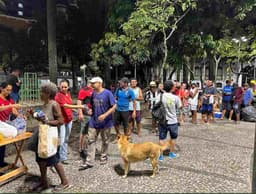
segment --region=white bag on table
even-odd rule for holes
[[[56,154],[57,153],[58,139],[58,131],[57,127],[44,124],[39,124],[39,128],[38,147],[38,156],[42,158],[48,158]]]
[[[3,136],[3,137],[7,138],[12,137],[16,137],[17,135],[17,131],[16,127],[13,126],[8,124],[5,122],[0,121],[0,132]]]

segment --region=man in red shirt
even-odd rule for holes
[[[233,105],[233,109],[236,115],[236,123],[239,123],[240,119],[240,115],[241,107],[243,101],[243,97],[244,91],[242,87],[238,87],[238,84],[236,83],[233,84],[234,89],[233,98],[234,102]]]
[[[68,88],[69,90],[69,84],[68,80],[62,80],[60,83],[60,91],[56,94],[55,99],[56,102],[58,102],[61,108],[62,115],[64,119],[64,124],[60,126],[60,132],[59,136],[60,138],[59,157],[60,161],[64,164],[69,164],[67,163],[68,143],[69,137],[71,133],[72,125],[72,109],[66,108],[68,107],[64,105],[71,105],[72,103],[71,95],[70,94]]]
[[[79,119],[81,122],[80,141],[79,150],[80,154],[80,158],[81,156],[84,160],[86,157],[86,155],[84,151],[85,149],[85,138],[88,133],[88,126],[90,118],[90,116],[86,115],[85,109],[78,109],[78,115]],[[80,89],[78,96],[77,105],[86,105],[87,107],[87,108],[91,109],[91,98],[93,91],[93,87],[92,89],[91,85],[89,81],[86,86]]]

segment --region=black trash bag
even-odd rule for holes
[[[243,108],[241,112],[242,119],[245,121],[254,122],[256,122],[256,108],[253,106],[248,106],[244,108]]]

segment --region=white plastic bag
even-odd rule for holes
[[[11,137],[16,137],[17,135],[17,129],[13,126],[1,121],[0,122],[0,132],[3,136],[4,137],[6,138]]]
[[[57,127],[50,126],[45,124],[39,124],[39,129],[38,148],[38,156],[42,158],[48,158],[56,154],[57,153],[58,139],[58,131]]]

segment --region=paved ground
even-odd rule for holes
[[[238,125],[227,121],[218,121],[210,126],[204,125],[194,125],[187,123],[180,128],[179,137],[177,143],[177,152],[180,158],[170,159],[166,156],[163,162],[159,163],[160,173],[154,178],[150,178],[152,168],[148,160],[131,165],[131,171],[126,179],[122,178],[122,164],[116,144],[110,144],[110,152],[109,162],[105,165],[100,165],[98,160],[95,167],[82,171],[77,171],[81,162],[78,153],[78,130],[74,129],[71,137],[69,160],[70,164],[64,166],[67,175],[74,187],[64,192],[70,193],[73,192],[80,192],[100,193],[104,192],[113,193],[117,192],[142,193],[170,193],[187,192],[228,193],[247,193],[251,192],[250,179],[250,166],[253,148],[255,123],[248,123],[242,122]],[[29,168],[29,173],[10,182],[0,187],[0,193],[28,192],[30,187],[38,182],[39,170],[34,160],[34,154],[29,151],[24,151],[23,155]],[[149,127],[150,119],[143,119],[143,136],[140,138],[133,134],[133,142],[139,142],[148,141],[157,142],[158,138],[150,132]],[[48,176],[52,184],[59,184],[59,180],[57,174],[49,171]],[[14,155],[7,157],[6,161],[11,161]]]

